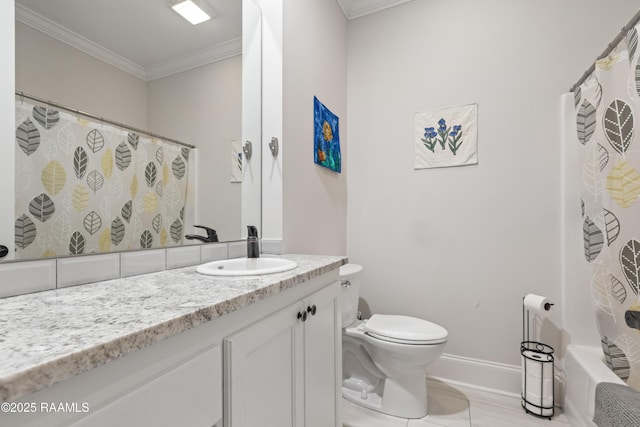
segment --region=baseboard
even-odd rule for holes
[[[455,383],[480,390],[515,397],[520,397],[522,376],[520,366],[493,362],[448,354],[444,354],[428,367],[427,377],[438,379],[451,383]]]

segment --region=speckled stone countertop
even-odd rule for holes
[[[287,272],[257,276],[235,277],[219,277],[197,274],[195,266],[94,283],[85,285],[0,299],[0,401],[11,401],[101,365],[109,361],[145,347],[302,283],[346,264],[346,258],[338,256],[284,255],[297,262],[298,268]]]

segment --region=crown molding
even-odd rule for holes
[[[348,20],[352,20],[377,12],[408,2],[413,0],[337,0],[345,16]]]
[[[145,80],[145,70],[138,65],[78,34],[19,4],[15,4],[15,14],[16,20],[68,45],[141,79]]]
[[[15,4],[15,16],[16,20],[87,54],[145,81],[149,81],[175,74],[242,54],[242,42],[240,37],[193,53],[152,67],[145,68],[78,34],[19,4]]]
[[[220,61],[242,54],[242,38],[236,38],[208,48],[203,49],[176,59],[146,69],[146,80],[150,81],[193,69],[201,66]]]

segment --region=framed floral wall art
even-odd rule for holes
[[[330,169],[339,173],[341,172],[341,157],[339,131],[339,118],[333,113],[314,96],[314,162],[319,165]]]
[[[477,164],[477,103],[467,105],[436,109],[414,114],[415,169],[419,169],[458,166]]]

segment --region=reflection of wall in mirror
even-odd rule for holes
[[[131,126],[149,130],[147,114],[147,84],[142,80],[103,62],[22,23],[16,21],[15,28],[16,45],[15,62],[16,75],[15,80],[16,90],[46,99],[102,117]]]
[[[198,159],[196,169],[195,208],[195,224],[215,228],[221,241],[238,240],[241,232],[240,221],[240,186],[230,183],[231,166],[228,160],[231,141],[240,138],[241,125],[242,61],[241,55],[229,59],[149,82],[149,127],[163,135],[172,135],[181,140],[192,143],[198,147]],[[197,229],[185,231],[189,233],[198,233]]]
[[[240,136],[241,113],[240,109],[242,60],[238,56],[150,82],[146,82],[77,50],[21,23],[16,23],[16,89],[103,117],[174,138],[198,146],[203,163],[197,174],[197,182],[206,183],[206,191],[199,195],[197,189],[191,193],[197,197],[193,220],[217,229],[221,242],[240,238],[240,190],[229,183],[228,145],[230,140]],[[185,234],[196,230],[187,228]]]

